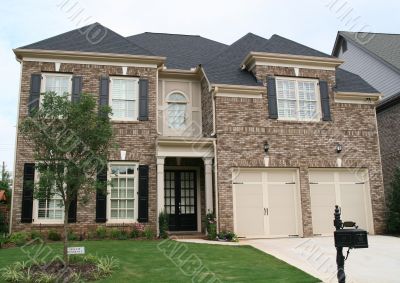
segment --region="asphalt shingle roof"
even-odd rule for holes
[[[175,34],[155,33],[147,32],[127,37],[129,41],[150,51],[155,54],[167,57],[166,65],[168,68],[181,69],[189,69],[195,67],[204,62],[210,57],[222,51],[227,48],[227,45],[196,35],[185,35]]]
[[[349,92],[372,93],[377,93],[380,91],[378,91],[370,85],[359,76],[355,74],[340,68],[339,67],[336,71],[336,90],[338,91],[345,92]]]
[[[400,34],[369,33],[361,33],[340,31],[339,34],[340,35],[354,43],[361,48],[371,53],[387,64],[396,69],[400,72]]]
[[[132,43],[122,36],[98,23],[89,25],[34,43],[19,48],[24,49],[56,50],[69,51],[94,52],[101,53],[127,54],[132,55],[147,55],[149,56],[154,55],[149,51]]]
[[[331,56],[275,34],[269,40],[251,33],[250,32],[229,46],[200,36],[158,33],[144,33],[131,36],[126,38],[105,27],[98,23],[89,25],[19,48],[26,49],[56,50],[106,53],[157,56],[167,56],[166,64],[168,68],[189,69],[202,64],[211,83],[253,86],[263,85],[249,71],[240,69],[240,65],[249,52],[262,52],[309,56],[327,57]],[[355,74],[339,69],[336,73],[337,77],[337,90],[342,91],[371,93],[377,91]],[[395,56],[400,49],[390,52],[382,51],[376,42],[367,46],[387,59],[392,59],[400,65],[400,56]],[[396,48],[400,42],[400,37],[392,36],[389,45]]]

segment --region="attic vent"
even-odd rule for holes
[[[343,39],[342,44],[342,51],[344,54],[347,50],[348,49],[347,44],[347,40]]]

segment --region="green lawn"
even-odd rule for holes
[[[200,282],[204,283],[219,282],[319,282],[319,280],[288,264],[249,246],[229,246],[198,244],[181,243],[173,241],[164,242],[158,241],[85,241],[76,243],[72,246],[86,246],[86,253],[114,256],[120,260],[120,268],[114,272],[112,276],[100,282]],[[16,261],[29,260],[28,255],[19,248],[0,249],[0,267],[11,264]],[[46,245],[56,253],[61,253],[61,243]],[[45,250],[41,250],[37,247],[27,252],[33,254],[45,254]],[[212,281],[215,277],[219,280]],[[205,280],[201,281],[204,275]]]

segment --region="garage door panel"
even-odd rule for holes
[[[235,213],[237,229],[237,234],[240,236],[259,236],[264,234],[264,218],[263,211],[264,207],[263,202],[263,188],[261,184],[235,184],[235,200],[236,204]]]
[[[268,182],[273,182],[290,183],[295,181],[295,174],[291,171],[279,170],[281,171],[276,170],[272,170],[268,172]]]
[[[235,183],[248,182],[254,182],[261,183],[262,181],[262,172],[252,171],[254,172],[248,171],[235,170],[234,175],[234,181]]]
[[[313,183],[330,182],[334,182],[334,174],[331,172],[324,171],[320,171],[316,170],[318,171],[310,171],[309,176],[310,174],[310,182]]]
[[[295,213],[296,204],[295,197],[296,189],[295,185],[287,185],[284,184],[280,185],[275,184],[268,186],[268,198],[269,220],[270,234],[275,236],[282,235],[297,235],[296,212]]]
[[[333,216],[333,209],[336,204],[336,200],[335,185],[333,184],[310,184],[311,203],[312,217],[313,230],[314,234],[330,234],[333,230],[332,222]]]
[[[343,221],[352,221],[356,222],[359,227],[363,229],[367,229],[366,216],[365,206],[364,187],[362,184],[341,184],[340,187],[341,200],[342,216]]]

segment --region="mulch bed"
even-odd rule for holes
[[[80,274],[80,279],[87,281],[94,280],[97,278],[95,277],[97,270],[96,265],[93,263],[82,262],[74,263],[70,263],[69,267],[65,268],[63,263],[57,260],[46,264],[36,265],[32,265],[30,268],[30,272],[33,277],[36,277],[44,273],[54,275],[61,279],[62,278],[64,282],[68,282],[68,279],[72,279],[75,274]],[[27,271],[27,269],[24,270]]]

